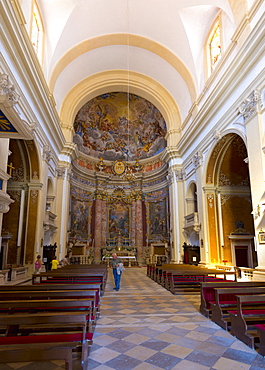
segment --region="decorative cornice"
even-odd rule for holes
[[[203,161],[203,153],[200,151],[199,151],[193,156],[192,161],[193,165],[194,164],[195,169],[196,169],[200,166],[202,165]]]
[[[59,178],[64,179],[66,171],[66,167],[58,166],[56,169],[58,179]]]
[[[14,203],[14,200],[11,199],[9,195],[5,192],[1,190],[0,191],[0,213],[7,213],[9,211],[10,207],[9,207],[11,203]]]
[[[238,109],[239,113],[239,114],[243,115],[245,122],[252,118],[257,112],[258,106],[261,101],[261,93],[257,90],[253,90],[252,92],[247,99],[242,102]]]
[[[62,148],[61,154],[68,156],[70,156],[73,160],[77,158],[79,153],[77,146],[77,145],[71,142],[66,142],[64,145],[63,150]]]
[[[10,83],[8,75],[0,72],[0,103],[4,105],[7,108],[14,106],[18,101],[20,97],[18,93],[15,90],[15,86]]]
[[[178,181],[182,181],[185,180],[185,176],[186,174],[184,169],[178,169],[176,170],[175,171],[176,180]]]
[[[162,160],[167,163],[170,160],[177,158],[180,158],[180,155],[176,147],[167,147],[163,152],[161,155],[161,160]]]
[[[50,145],[45,145],[43,148],[43,160],[49,162],[52,157],[52,152],[49,146]]]

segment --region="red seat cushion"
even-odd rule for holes
[[[18,336],[0,337],[0,345],[13,344],[21,344],[42,343],[50,343],[71,342],[75,342],[82,341],[83,335],[82,333],[74,333],[72,334],[65,334],[43,335],[36,335],[22,336]],[[87,333],[86,336],[86,340],[92,340],[93,338],[93,333]]]

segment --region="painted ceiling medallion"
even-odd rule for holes
[[[115,161],[115,162],[113,166],[113,170],[115,174],[120,176],[125,172],[126,166],[124,162],[120,160],[119,160]]]

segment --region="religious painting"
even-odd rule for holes
[[[109,205],[109,238],[114,238],[120,235],[124,238],[129,238],[130,231],[129,216],[129,205],[126,204],[122,202],[116,202],[116,203]]]
[[[152,239],[153,238],[159,235],[162,236],[166,236],[167,234],[167,208],[166,199],[165,199],[155,202],[150,202],[149,205],[149,235]]]
[[[166,124],[162,115],[158,109],[149,101],[136,95],[123,92],[114,92],[101,95],[89,101],[80,109],[75,118],[74,125],[75,135],[73,140],[77,145],[79,150],[84,153],[94,157],[112,161],[134,161],[137,159],[149,158],[163,151],[166,146]]]
[[[70,238],[86,239],[88,238],[89,230],[89,218],[90,206],[87,202],[78,200],[72,197],[71,200],[70,221],[71,225],[70,228]]]

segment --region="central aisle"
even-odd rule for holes
[[[101,302],[101,317],[97,322],[93,345],[90,352],[88,369],[105,370],[162,370],[202,370],[213,369],[226,370],[233,369],[252,370],[265,369],[265,360],[254,351],[203,316],[198,312],[199,304],[199,295],[182,295],[174,296],[159,285],[146,276],[146,268],[127,268],[122,276],[120,292],[114,290],[112,271],[110,269],[105,294]]]

